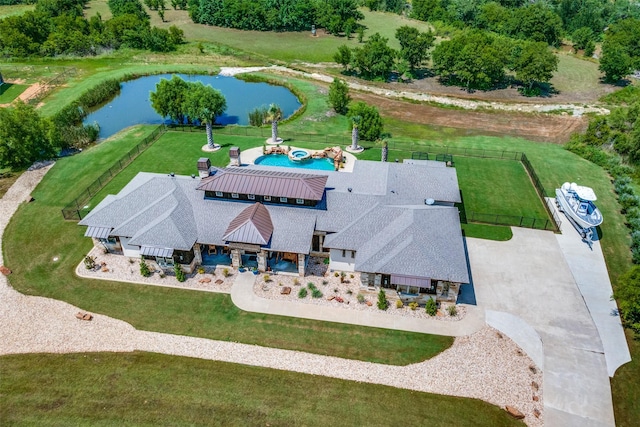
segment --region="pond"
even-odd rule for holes
[[[224,114],[216,119],[216,123],[223,125],[235,124],[240,125],[248,125],[248,113],[258,107],[267,106],[272,103],[277,103],[282,110],[284,118],[291,116],[301,105],[297,97],[286,88],[265,83],[245,82],[234,77],[222,76],[176,74],[186,81],[201,81],[204,85],[208,84],[217,89],[225,96],[227,103],[227,108]],[[172,73],[141,77],[121,84],[121,91],[114,99],[87,115],[83,123],[90,124],[97,122],[100,126],[99,139],[107,138],[125,128],[137,124],[153,124],[170,123],[170,119],[164,119],[152,108],[150,100],[150,92],[155,90],[156,85],[162,78],[171,79]]]

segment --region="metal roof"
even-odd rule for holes
[[[223,237],[226,241],[246,243],[263,245],[267,245],[270,239],[274,229],[269,212],[265,206],[260,203],[255,203],[245,209],[231,221]]]
[[[415,286],[423,288],[431,288],[431,279],[429,278],[411,276],[401,275],[394,275],[392,274],[390,278],[392,284],[400,285],[404,285]]]
[[[244,194],[265,195],[276,197],[284,197],[296,199],[315,200],[321,200],[323,196],[325,187],[328,177],[324,175],[320,175],[242,168],[225,168],[218,171],[213,175],[203,179],[197,189],[206,191]]]
[[[108,238],[109,235],[112,229],[111,227],[105,227],[89,226],[86,231],[84,235],[87,237],[100,238],[104,239]]]
[[[140,251],[142,255],[151,256],[162,257],[167,258],[173,255],[174,250],[169,248],[161,248],[145,246],[141,246],[141,251]]]

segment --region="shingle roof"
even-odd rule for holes
[[[268,210],[261,203],[255,203],[245,209],[237,216],[232,220],[224,234],[223,239],[229,241],[263,245],[267,245],[271,238],[274,227]]]
[[[226,168],[218,171],[213,175],[203,179],[197,189],[207,191],[216,191],[228,193],[267,195],[274,197],[282,197],[311,200],[322,200],[328,176],[322,175],[307,174],[267,170],[263,170],[244,168]]]

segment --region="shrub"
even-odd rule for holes
[[[312,282],[308,282],[307,285],[308,289],[312,291],[316,289],[317,289],[314,283]]]
[[[378,296],[377,307],[381,310],[386,310],[388,307],[388,300],[387,300],[385,291],[381,288],[378,294]]]
[[[447,308],[448,314],[453,317],[457,316],[457,309],[456,305],[449,305]]]
[[[205,274],[206,271],[204,267],[200,266],[197,269],[197,273],[200,274]]]
[[[293,281],[294,286],[299,286],[300,284],[300,282],[298,278],[295,278]]]
[[[167,275],[163,272],[162,271],[159,275],[160,278],[164,279],[166,276]]]
[[[624,193],[619,196],[619,202],[622,207],[624,211],[626,211],[631,208],[640,206],[640,199],[636,196],[632,194]]]
[[[345,272],[341,272],[340,277],[340,282],[343,283],[345,282],[346,273]]]
[[[399,298],[396,302],[396,308],[398,308],[399,309],[404,307],[404,304],[402,300],[400,299]]]
[[[353,293],[353,291],[349,289],[345,292],[349,295],[352,295]]]
[[[222,273],[225,278],[230,276],[230,272],[228,268],[224,268]]]
[[[357,297],[357,301],[362,304],[363,303],[365,302],[365,298],[363,294],[362,293],[358,293],[356,299]]]
[[[437,305],[435,301],[431,298],[429,298],[429,299],[426,303],[425,309],[426,313],[430,316],[435,316],[437,312]]]
[[[341,275],[337,272],[335,272],[334,275],[334,277],[338,277]]]
[[[256,108],[248,113],[249,123],[251,126],[260,127],[265,123],[265,119],[267,115],[268,108],[266,106],[262,106]]]
[[[325,258],[323,261],[323,264],[328,265],[330,264],[330,262],[329,258]]]
[[[84,262],[85,268],[90,270],[91,269],[95,268],[95,258],[91,256],[87,255],[86,257],[85,255]]]
[[[147,264],[143,258],[140,262],[140,274],[144,277],[149,277],[151,274],[151,272],[148,265]]]
[[[324,295],[323,294],[319,289],[315,288],[312,291],[312,297],[315,298],[320,298]]]
[[[130,264],[134,264],[136,262],[131,258],[128,259],[128,260]]]
[[[354,275],[354,274],[351,274],[349,275],[352,280],[355,276]]]
[[[263,278],[265,283],[271,282],[271,279],[269,274],[264,274]]]
[[[304,298],[306,297],[308,292],[307,289],[308,288],[303,287],[299,289],[298,293],[298,297],[300,298]]]
[[[419,306],[417,302],[410,302],[409,305],[410,309],[414,311],[419,307],[417,306]]]
[[[183,282],[186,280],[186,276],[180,265],[176,263],[174,266],[174,271],[176,278],[178,281],[179,282]]]
[[[329,282],[326,280],[322,280],[322,285],[326,286]]]

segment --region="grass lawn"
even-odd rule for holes
[[[400,422],[405,425],[451,426],[456,425],[492,426],[521,426],[525,424],[511,418],[503,409],[475,399],[467,399],[423,393],[383,386],[242,365],[149,353],[43,354],[4,356],[0,358],[0,393],[3,397],[0,416],[7,425],[69,425],[80,426],[111,425],[270,426],[350,426],[361,425],[394,426]]]
[[[129,322],[139,329],[233,341],[392,364],[407,364],[430,358],[450,346],[453,341],[451,337],[436,336],[250,313],[235,308],[228,295],[81,279],[72,272],[91,247],[90,239],[83,237],[84,227],[62,220],[61,209],[78,195],[79,190],[84,188],[156,126],[144,126],[130,129],[111,141],[100,144],[76,156],[60,159],[33,193],[36,202],[22,205],[7,227],[3,244],[5,263],[12,269],[11,284],[20,292],[50,297],[66,301],[89,311],[105,314]],[[151,162],[166,162],[184,147],[182,136],[191,134],[175,133],[174,146],[169,146],[158,159],[147,158]],[[195,163],[190,162],[183,167],[193,171]],[[198,150],[204,143],[204,135],[199,135],[203,140],[197,142]],[[29,255],[25,257],[25,244],[29,241]],[[152,152],[146,151],[139,160],[145,162],[145,156]],[[56,256],[60,258],[58,262],[51,260]]]
[[[9,103],[13,101],[23,92],[29,87],[28,85],[7,83],[3,83],[5,84],[0,85],[0,104],[4,104]]]
[[[7,17],[16,15],[20,15],[29,10],[34,10],[35,5],[22,4],[15,5],[4,5],[0,6],[0,19],[3,19]]]

